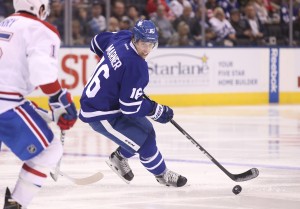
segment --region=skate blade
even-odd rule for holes
[[[114,167],[110,162],[111,161],[107,160],[105,161],[107,165],[111,168],[113,172],[117,174],[125,183],[130,184],[130,181],[127,180],[122,176],[120,174]]]

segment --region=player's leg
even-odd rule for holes
[[[115,173],[116,173],[127,183],[132,180],[134,176],[127,159],[133,156],[144,142],[145,142],[149,134],[153,128],[151,122],[142,118],[133,118],[125,116],[121,116],[117,118],[105,121],[93,122],[89,125],[96,131],[104,135],[119,145],[118,149],[112,153],[107,161],[107,163]]]
[[[159,150],[156,144],[156,138],[154,128],[151,134],[150,134],[145,142],[138,151],[140,159],[141,162],[146,169],[150,172],[155,175],[155,177],[158,182],[167,186],[171,186],[178,187],[184,186],[186,184],[187,180],[184,176],[178,174],[172,171],[167,168],[164,160],[162,155]]]
[[[54,167],[62,155],[62,146],[59,140],[55,139],[53,134],[47,124],[35,111],[33,107],[28,103],[27,103],[0,115],[0,137],[6,145],[20,160],[25,161],[22,167],[15,187],[11,195],[9,190],[7,190],[4,209],[9,208],[14,209],[27,206],[43,185],[45,181],[50,169]]]
[[[132,157],[135,153],[139,153],[141,162],[145,167],[146,169],[157,177],[158,182],[168,185],[175,186],[182,186],[187,182],[186,178],[167,169],[163,158],[156,145],[155,134],[152,123],[146,118],[134,118],[123,116],[113,120],[90,123],[93,129],[104,135],[117,143],[121,146],[114,152],[110,156],[108,163],[113,170],[126,182],[132,180],[133,176],[132,172],[128,164],[127,158]],[[168,179],[164,181],[163,179]]]

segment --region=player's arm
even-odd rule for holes
[[[99,56],[97,57],[102,57],[105,50],[107,48],[111,38],[114,34],[115,33],[109,32],[103,32],[101,33],[96,35],[91,41],[90,46],[90,50],[96,54]]]
[[[44,93],[49,96],[49,105],[52,111],[53,120],[55,121],[62,130],[70,129],[74,124],[77,118],[77,112],[74,104],[71,97],[70,93],[68,93],[66,89],[62,89],[58,81],[58,50],[60,45],[60,41],[58,35],[53,31],[46,27],[42,27],[38,24],[33,26],[30,34],[24,34],[27,38],[26,40],[28,45],[26,53],[27,53],[27,59],[29,67],[29,77],[30,83],[34,86],[39,86]]]
[[[136,69],[132,66],[129,68],[134,70],[132,71],[129,70],[124,73],[123,83],[121,85],[120,98],[119,103],[120,101],[120,106],[122,113],[134,117],[141,117],[148,116],[152,119],[158,122],[162,123],[166,123],[170,121],[173,117],[173,110],[167,106],[161,105],[155,102],[148,99],[144,98],[144,89],[148,83],[149,78],[148,74],[143,74],[143,71],[139,71],[138,68],[143,68],[143,65],[139,66],[136,63]]]
[[[148,116],[155,121],[162,123],[166,123],[170,121],[173,117],[174,115],[173,110],[169,107],[165,105],[158,104],[157,102],[144,98],[144,91],[142,87],[138,88],[132,88],[131,97],[126,99],[127,98],[120,98],[120,104],[122,113],[133,117],[141,117]]]

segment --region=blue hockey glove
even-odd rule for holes
[[[62,89],[59,93],[49,98],[49,105],[52,111],[53,122],[54,120],[60,128],[62,130],[67,130],[71,128],[75,123],[77,119],[77,111],[74,102],[73,102],[70,94],[66,89]]]
[[[170,107],[162,105],[155,103],[154,109],[153,110],[151,114],[149,115],[151,119],[160,123],[166,123],[170,121],[173,117],[174,115],[173,111]]]

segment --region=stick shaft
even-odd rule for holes
[[[61,157],[56,165],[54,172],[55,173],[50,172],[50,175],[54,181],[57,181],[58,179],[60,168],[60,166],[62,159],[63,156],[61,156]],[[62,144],[63,146],[64,144],[65,136],[65,132],[66,131],[62,130],[61,129],[60,140]]]
[[[170,121],[182,134],[186,136],[186,138],[190,140],[201,152],[205,155],[218,167],[230,178],[234,181],[239,182],[250,180],[257,177],[259,174],[259,172],[257,168],[253,168],[243,173],[239,174],[233,174],[231,173],[225,168],[213,157],[195,140],[177,123],[172,119]]]
[[[193,139],[193,137],[189,134],[177,123],[172,119],[170,122],[184,135],[186,136],[186,138],[190,140],[201,152],[205,155],[216,165],[228,176],[231,178],[232,178],[232,174],[225,169],[215,158],[211,156],[211,154],[206,151],[197,141]]]

